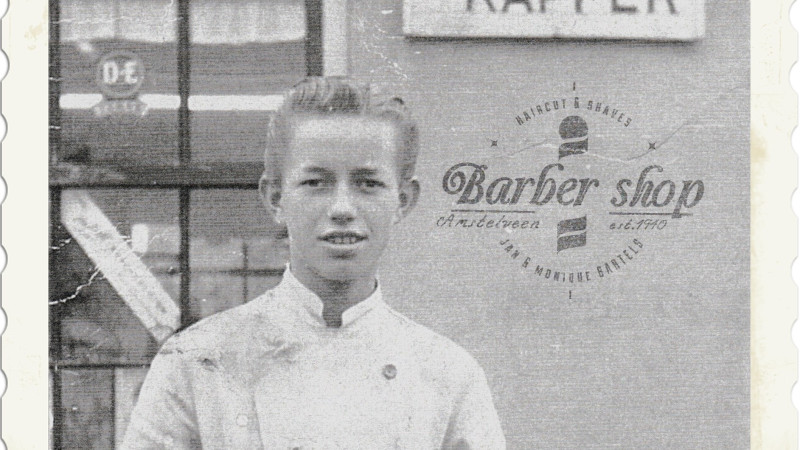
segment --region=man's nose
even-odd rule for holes
[[[346,223],[354,220],[356,213],[355,205],[353,200],[351,191],[347,185],[338,185],[335,190],[334,197],[330,205],[329,212],[330,219],[336,222]]]

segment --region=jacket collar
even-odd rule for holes
[[[323,317],[323,300],[299,281],[292,273],[291,268],[287,265],[282,280],[274,290],[278,297],[288,299],[289,305],[318,325],[327,326]],[[345,328],[372,310],[376,307],[384,304],[379,283],[376,280],[376,287],[372,294],[367,298],[345,310],[342,315],[342,323],[341,328]]]

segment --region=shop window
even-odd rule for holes
[[[258,196],[257,185],[263,166],[266,126],[280,103],[279,93],[305,75],[322,75],[322,0],[230,0],[62,0],[50,3],[50,144],[51,233],[50,270],[51,448],[114,448],[120,444],[151,359],[168,336],[207,316],[252,300],[279,282],[288,256],[287,233],[270,218]]]

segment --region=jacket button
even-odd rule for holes
[[[383,375],[387,380],[391,380],[395,378],[397,374],[397,368],[392,364],[388,364],[384,366],[383,371]]]

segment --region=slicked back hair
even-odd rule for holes
[[[400,180],[405,181],[413,178],[419,145],[417,125],[411,118],[403,100],[399,97],[375,95],[368,84],[346,77],[307,77],[295,85],[285,93],[283,103],[269,126],[265,156],[265,174],[272,185],[279,186],[281,182],[284,159],[292,138],[294,121],[304,116],[321,117],[342,116],[372,118],[389,122],[395,126],[398,134],[398,155],[396,155]]]

